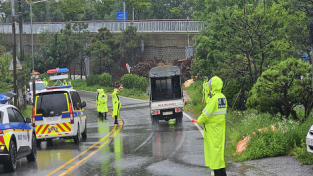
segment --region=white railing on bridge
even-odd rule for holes
[[[88,32],[98,32],[98,29],[104,27],[108,28],[112,32],[120,32],[124,27],[125,23],[126,27],[132,25],[137,27],[137,32],[195,32],[197,33],[205,28],[203,22],[198,21],[186,20],[150,20],[138,21],[140,20],[130,21],[129,20],[124,23],[123,21],[83,21],[88,24]],[[60,31],[62,29],[64,29],[67,22],[52,22],[48,23],[46,22],[44,23],[33,23],[33,34],[37,34],[43,32],[48,31],[52,33]],[[5,33],[12,33],[12,24],[0,24],[0,32]],[[31,23],[23,23],[23,33],[31,34]],[[16,29],[16,33],[19,33],[19,28],[17,23]],[[76,22],[71,22],[74,23]]]

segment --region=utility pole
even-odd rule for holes
[[[123,6],[124,18],[124,31],[126,29],[125,18],[126,17],[125,12],[125,2],[123,2]]]
[[[16,95],[14,97],[14,106],[18,107],[17,106],[18,97],[17,84],[17,78],[16,69],[17,71],[16,64],[16,44],[15,27],[15,15],[14,4],[14,0],[11,0],[12,22],[12,26],[13,42],[13,74],[14,80],[13,85],[14,89],[14,93],[16,93]]]
[[[24,59],[24,51],[23,47],[24,49],[23,44],[23,22],[22,13],[21,4],[21,0],[18,0],[19,4],[19,23],[20,39],[20,51],[21,57],[20,59],[23,63]]]

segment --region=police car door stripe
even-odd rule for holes
[[[203,109],[203,112],[209,117],[210,117],[210,113],[205,110],[207,109]]]
[[[226,114],[226,110],[224,111],[216,111],[211,114],[216,115]]]

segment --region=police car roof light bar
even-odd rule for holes
[[[68,85],[64,86],[59,86],[49,87],[45,88],[48,90],[59,89],[71,88],[71,85]]]

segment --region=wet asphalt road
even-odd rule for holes
[[[92,176],[103,175],[171,175],[175,176],[182,175],[212,175],[211,170],[204,165],[203,146],[203,137],[199,130],[190,120],[191,116],[186,113],[183,118],[183,126],[176,126],[174,121],[171,123],[164,121],[160,121],[159,127],[153,127],[149,115],[149,102],[121,97],[122,106],[120,116],[122,120],[118,126],[114,126],[112,117],[109,113],[106,120],[102,120],[97,117],[95,102],[96,93],[90,92],[79,91],[82,100],[87,102],[87,106],[85,110],[87,117],[87,139],[80,143],[80,145],[76,145],[72,139],[54,139],[51,145],[43,141],[40,148],[38,148],[38,157],[36,162],[27,162],[26,158],[18,160],[17,172],[13,173],[4,173],[3,166],[0,166],[0,175],[19,175],[40,176],[49,174],[56,175]],[[226,163],[226,170],[228,175],[248,176],[271,175],[297,176],[308,175],[313,175],[313,166],[300,166],[298,162],[289,156],[285,156],[244,162],[240,163]],[[108,107],[112,110],[111,96],[108,94]]]

